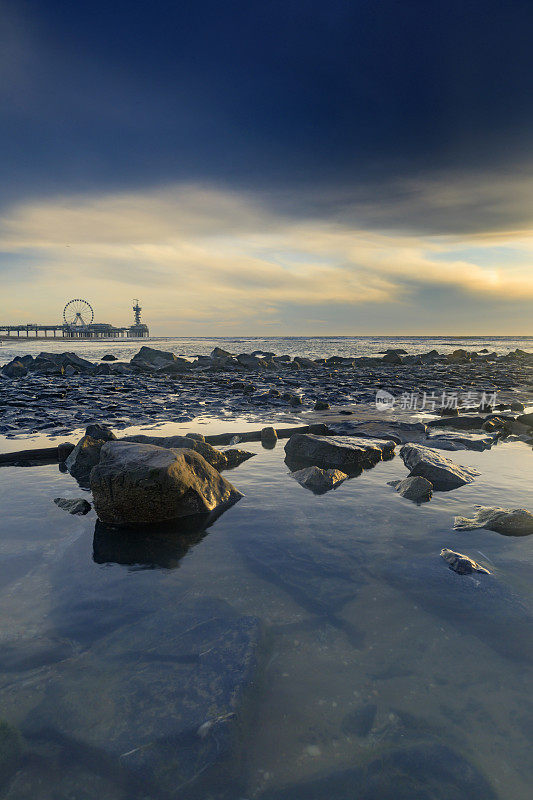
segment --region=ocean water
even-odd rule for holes
[[[106,353],[111,353],[121,360],[130,359],[143,344],[160,349],[172,351],[178,355],[189,356],[209,354],[216,345],[235,354],[257,350],[316,358],[338,355],[347,357],[375,355],[389,348],[403,348],[409,353],[426,352],[433,349],[446,353],[459,348],[479,351],[484,347],[501,355],[517,348],[533,353],[533,337],[497,337],[493,336],[477,337],[378,337],[374,336],[346,337],[198,337],[154,338],[142,340],[107,340],[81,341],[61,339],[27,339],[21,335],[20,339],[0,341],[0,363],[5,363],[18,355],[29,353],[35,355],[42,351],[60,352],[68,350],[77,352],[80,356],[97,361]]]
[[[532,780],[531,741],[533,734],[531,537],[511,538],[487,530],[453,533],[453,515],[470,515],[475,504],[531,507],[532,449],[521,442],[501,443],[489,451],[447,453],[457,462],[476,467],[482,472],[473,484],[434,497],[421,507],[399,497],[386,482],[407,475],[400,457],[380,463],[325,495],[315,496],[290,477],[281,441],[271,450],[247,443],[256,456],[225,475],[245,496],[197,537],[175,531],[157,550],[150,539],[114,538],[97,526],[94,512],[75,518],[56,508],[52,498],[84,496],[72,478],[53,465],[0,468],[0,716],[24,735],[26,754],[16,773],[5,780],[0,742],[0,796],[12,800],[172,798],[247,800],[529,800]],[[456,576],[438,556],[444,546],[466,553],[493,571],[491,576]],[[246,691],[229,710],[214,701],[221,695],[235,698],[233,682],[249,668]],[[205,627],[227,624],[230,633],[201,640]],[[250,663],[242,654],[244,645],[256,635],[261,639]],[[182,637],[199,637],[198,652],[183,655]],[[203,424],[202,433],[220,430],[220,420]],[[176,433],[196,430],[195,422],[173,426]],[[13,444],[0,438],[0,450]]]

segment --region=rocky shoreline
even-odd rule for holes
[[[0,433],[10,438],[41,432],[61,436],[97,421],[111,422],[116,429],[159,422],[184,422],[200,415],[251,415],[257,419],[292,419],[301,412],[326,412],[333,407],[346,414],[356,405],[375,404],[377,391],[396,399],[396,410],[438,412],[443,397],[455,398],[457,408],[485,406],[485,410],[521,411],[533,398],[533,355],[517,350],[500,357],[495,353],[458,350],[446,356],[435,351],[408,356],[397,350],[390,350],[380,357],[311,359],[256,351],[249,354],[234,355],[216,347],[210,356],[187,359],[166,351],[144,347],[128,362],[118,362],[110,354],[96,364],[73,353],[41,353],[37,357],[22,355],[0,368]],[[443,408],[441,413],[458,413],[454,408]]]

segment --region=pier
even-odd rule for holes
[[[141,308],[138,300],[133,300],[134,323],[129,326],[118,327],[107,323],[95,323],[93,309],[87,301],[79,299],[68,301],[63,311],[63,322],[54,324],[24,323],[16,323],[0,324],[0,339],[28,338],[45,339],[49,338],[84,339],[149,338],[149,327],[141,322]]]

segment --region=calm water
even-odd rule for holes
[[[22,768],[3,796],[10,798],[225,798],[283,798],[293,800],[450,800],[466,798],[520,800],[531,797],[533,712],[531,673],[531,538],[508,538],[487,530],[453,533],[453,515],[471,513],[475,504],[531,507],[531,449],[522,443],[499,444],[487,453],[448,453],[458,462],[478,467],[483,474],[471,485],[435,497],[420,508],[395,494],[386,482],[407,473],[399,457],[379,464],[324,496],[314,496],[290,477],[280,444],[273,450],[245,444],[258,455],[226,475],[246,496],[201,535],[174,536],[157,547],[146,541],[122,541],[95,529],[95,514],[73,518],[53,505],[54,496],[82,496],[73,479],[53,466],[0,469],[0,626],[0,698],[3,718],[24,732],[28,750]],[[442,546],[462,551],[494,570],[494,576],[458,577],[438,558]]]
[[[55,351],[74,350],[82,356],[97,361],[106,353],[113,353],[120,359],[129,359],[143,344],[172,351],[185,356],[210,353],[216,345],[236,354],[258,350],[270,351],[281,354],[299,355],[316,358],[333,355],[350,356],[374,355],[389,348],[401,348],[410,353],[425,352],[434,349],[444,353],[460,348],[471,350],[487,349],[503,354],[517,348],[533,352],[533,337],[371,337],[276,337],[268,338],[258,337],[162,338],[146,340],[124,341],[113,340],[92,342],[47,339],[29,340],[22,337],[17,341],[4,341],[0,349],[0,363],[5,363],[17,355],[28,353],[35,354],[42,351]]]

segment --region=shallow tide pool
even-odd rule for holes
[[[6,765],[0,749],[0,796],[10,800],[28,798],[198,798],[316,800],[453,800],[463,798],[525,800],[531,796],[533,712],[531,670],[532,640],[531,537],[511,538],[486,530],[453,532],[454,514],[472,515],[474,504],[531,508],[532,448],[515,441],[482,453],[461,451],[444,455],[482,471],[473,484],[437,494],[421,507],[398,496],[386,482],[408,474],[399,456],[362,473],[325,495],[315,496],[290,477],[281,441],[272,451],[250,442],[241,446],[257,455],[225,476],[246,496],[204,530],[177,531],[160,539],[119,536],[96,524],[95,513],[76,518],[55,507],[53,497],[91,497],[55,465],[0,469],[0,702],[6,742],[17,728],[23,738],[16,773]],[[438,555],[444,546],[467,554],[491,570],[493,575],[457,576]]]

